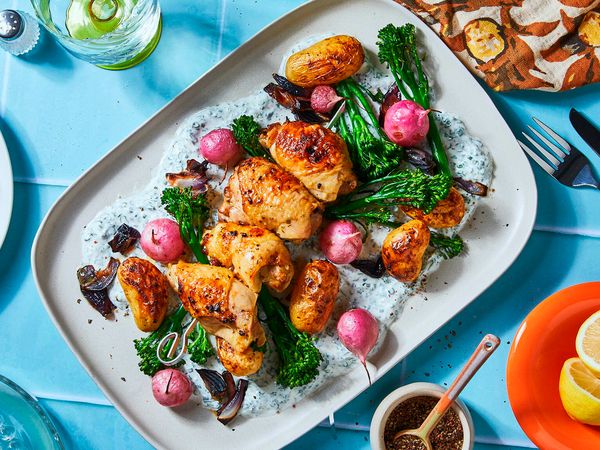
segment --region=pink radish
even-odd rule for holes
[[[368,353],[374,348],[379,336],[379,328],[378,323],[371,313],[364,309],[356,308],[345,312],[340,318],[337,325],[338,336],[345,347],[351,352],[358,357],[365,368],[369,382],[371,386],[371,380],[369,372],[366,365],[366,360]]]
[[[242,156],[242,148],[237,144],[232,131],[228,129],[221,128],[213,130],[204,136],[200,141],[199,152],[205,159],[211,163],[223,166],[235,164]]]
[[[407,147],[418,145],[424,140],[429,130],[429,121],[428,116],[429,110],[426,110],[416,103],[409,100],[401,100],[391,106],[385,114],[384,125],[384,130],[390,140],[399,145]]]
[[[353,261],[360,255],[362,248],[362,237],[360,232],[356,226],[351,222],[347,220],[337,220],[329,223],[322,231],[319,240],[321,249],[325,256],[332,262],[336,264],[348,264]]]
[[[153,395],[157,402],[163,406],[170,407],[174,407],[185,403],[190,397],[192,393],[192,385],[188,377],[180,371],[173,369],[165,369],[156,373],[152,378],[152,389]]]
[[[186,247],[181,238],[179,226],[175,221],[165,218],[152,220],[148,222],[141,235],[140,244],[144,252],[151,258],[161,263],[175,262],[184,252]]]
[[[326,85],[321,85],[315,87],[312,92],[310,100],[312,109],[316,112],[321,113],[329,113],[339,101],[344,98],[338,96],[334,88],[330,86]]]

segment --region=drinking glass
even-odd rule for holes
[[[150,55],[158,43],[161,33],[161,15],[158,0],[30,0],[38,17],[45,28],[57,39],[60,44],[76,57],[105,69],[116,70],[127,69],[141,62]]]

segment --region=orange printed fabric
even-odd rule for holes
[[[538,89],[551,91],[568,90],[587,84],[600,81],[600,0],[396,0],[421,17],[445,42],[466,65],[496,91],[506,91],[514,89]]]

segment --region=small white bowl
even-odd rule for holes
[[[390,415],[396,406],[412,397],[423,396],[430,396],[440,398],[447,389],[432,383],[419,382],[410,384],[404,386],[391,392],[380,404],[376,410],[372,419],[370,429],[370,442],[372,450],[385,450],[384,435],[385,425]],[[458,415],[463,429],[463,445],[462,450],[472,450],[474,445],[474,427],[471,415],[465,404],[460,400],[456,400],[452,407]]]

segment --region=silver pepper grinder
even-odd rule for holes
[[[25,12],[7,9],[0,12],[0,48],[14,55],[21,55],[26,53],[34,48],[38,41],[40,33],[39,24],[35,19]]]

